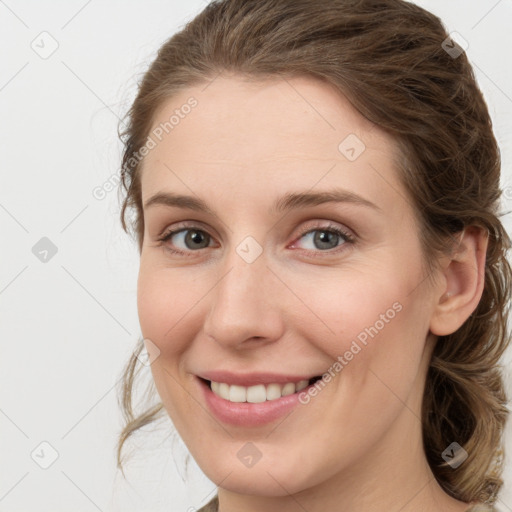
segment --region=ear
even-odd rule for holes
[[[470,226],[463,231],[460,240],[460,244],[455,248],[454,252],[443,265],[442,273],[444,278],[438,281],[443,284],[436,289],[435,305],[430,324],[430,330],[434,335],[443,336],[451,334],[462,325],[477,307],[483,292],[485,271],[486,254],[488,242],[488,234],[485,230],[476,226]]]

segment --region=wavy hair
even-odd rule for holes
[[[345,95],[362,115],[393,136],[399,150],[397,170],[421,223],[420,233],[425,261],[433,270],[438,256],[449,250],[451,237],[469,226],[478,226],[488,233],[484,291],[477,308],[455,333],[438,338],[430,363],[422,403],[422,427],[424,450],[433,474],[446,493],[461,501],[494,503],[501,487],[504,455],[503,432],[509,413],[500,358],[509,344],[508,320],[512,272],[506,254],[511,242],[500,220],[500,155],[488,109],[465,53],[452,41],[440,19],[417,5],[401,0],[216,0],[163,44],[138,86],[138,93],[126,116],[127,128],[119,134],[124,146],[121,171],[123,199],[121,214],[122,229],[135,235],[140,251],[143,243],[144,223],[140,182],[141,162],[133,157],[145,143],[159,107],[172,96],[188,87],[208,82],[222,73],[232,73],[252,80],[309,76],[328,83]],[[126,420],[117,444],[118,467],[122,469],[122,446],[137,430],[163,416],[161,403],[134,413],[131,396],[138,372],[137,358],[143,347],[141,341],[123,370],[119,399]],[[451,441],[457,441],[468,452],[468,458],[455,470],[441,456]],[[134,214],[129,223],[126,217],[128,211]]]

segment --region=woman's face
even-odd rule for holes
[[[391,138],[363,118],[346,99],[322,82],[307,78],[248,83],[235,76],[216,78],[211,84],[185,90],[161,107],[153,125],[141,179],[145,228],[138,285],[138,307],[141,329],[151,351],[160,352],[151,365],[156,387],[170,418],[201,468],[211,480],[230,491],[278,496],[301,491],[339,477],[377,474],[394,462],[417,457],[421,446],[421,398],[433,339],[428,333],[434,303],[422,262],[417,222],[410,202],[394,168],[395,147]],[[325,377],[309,386],[311,377]]]

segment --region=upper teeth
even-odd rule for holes
[[[224,399],[233,402],[242,402],[259,403],[268,400],[274,400],[292,394],[305,388],[308,384],[308,380],[303,380],[296,383],[279,384],[275,383],[265,385],[261,384],[247,387],[245,386],[233,385],[211,381],[211,388],[214,393]]]

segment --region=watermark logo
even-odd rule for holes
[[[46,31],[42,31],[31,43],[31,48],[40,58],[45,60],[49,58],[59,48],[59,44],[55,38],[50,34]]]
[[[258,461],[262,458],[262,453],[252,442],[248,442],[237,452],[237,456],[239,459],[246,467],[251,468],[255,466]]]
[[[31,453],[31,458],[43,469],[47,469],[58,459],[59,455],[58,451],[47,441],[42,441]]]
[[[456,442],[452,442],[441,454],[442,458],[454,469],[458,467],[468,458],[468,454],[461,445]]]
[[[113,191],[120,182],[120,178],[118,174],[113,174],[101,185],[96,187],[92,190],[92,194],[94,198],[98,200],[102,200],[106,197],[109,192]]]
[[[187,101],[174,111],[167,121],[161,123],[151,131],[145,142],[138,150],[133,152],[130,157],[125,163],[122,173],[135,168],[157,145],[163,139],[164,135],[170,133],[198,104],[197,99],[192,96],[187,99]],[[103,184],[93,188],[92,193],[93,197],[98,200],[103,200],[109,192],[113,191],[121,181],[121,177],[116,174],[112,174]]]
[[[32,248],[32,253],[43,263],[49,262],[58,251],[57,247],[50,239],[46,237],[42,237]]]
[[[402,311],[403,307],[400,302],[396,302],[384,313],[379,315],[379,319],[375,321],[373,325],[362,330],[352,342],[349,349],[344,352],[344,354],[338,356],[337,359],[322,376],[321,379],[316,382],[306,390],[299,393],[298,398],[300,403],[304,405],[309,403],[313,397],[317,396],[334,377],[338,374],[353,360],[355,355],[359,354],[364,347],[367,346],[369,338],[373,339],[388,324],[393,320],[398,313]]]
[[[145,347],[138,356],[136,356],[140,363],[141,363],[145,366],[150,366],[160,355],[160,350],[157,345],[148,338],[144,338],[143,341]]]
[[[366,147],[362,140],[358,137],[355,134],[351,133],[339,144],[338,149],[342,155],[344,155],[349,161],[353,162],[365,151]]]
[[[169,133],[178,126],[181,122],[198,104],[197,99],[192,96],[178,109],[174,109],[174,114],[170,116],[168,121],[161,123],[153,129],[151,133],[147,138],[145,144],[137,151],[133,153],[130,159],[128,159],[127,163],[130,168],[134,168],[157,144],[157,140],[159,142],[163,140],[164,135]]]
[[[242,259],[248,263],[252,263],[262,254],[263,250],[260,244],[251,236],[248,236],[237,246],[236,251]]]
[[[450,33],[448,37],[442,42],[442,47],[444,51],[454,59],[458,58],[469,47],[469,43],[464,39],[460,33],[455,31]]]

